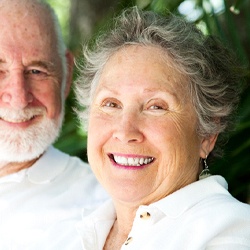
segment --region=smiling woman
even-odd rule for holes
[[[196,132],[197,126],[197,119],[189,97],[188,99],[180,82],[185,82],[181,74],[175,70],[171,59],[166,56],[162,56],[160,48],[132,45],[119,50],[110,58],[103,69],[93,99],[90,115],[89,124],[88,155],[90,163],[95,173],[95,168],[100,181],[106,186],[111,194],[125,200],[132,199],[139,204],[148,204],[159,196],[165,196],[197,179],[199,168],[199,159],[205,155],[198,156],[200,148],[205,151],[209,140],[201,141]],[[145,164],[139,166],[131,166],[133,159],[142,159]],[[127,162],[127,166],[113,160],[120,156]],[[143,171],[135,171],[126,176],[126,170],[135,170],[143,169]],[[133,190],[130,192],[123,192],[125,186]],[[130,186],[120,183],[135,182]],[[170,94],[174,89],[176,85],[175,95]],[[157,188],[164,185],[164,190]],[[109,155],[113,155],[111,163]],[[165,143],[171,140],[171,144]]]
[[[87,50],[85,54],[86,62],[76,85],[76,91],[79,103],[86,108],[85,112],[79,112],[80,119],[87,119],[88,129],[88,159],[95,175],[113,199],[85,219],[82,225],[82,234],[84,249],[176,249],[229,249],[235,247],[242,250],[250,247],[249,237],[250,233],[250,207],[237,201],[227,192],[227,184],[223,176],[210,176],[206,158],[214,151],[218,135],[229,129],[238,99],[239,76],[236,72],[237,65],[231,53],[212,37],[206,37],[191,24],[171,14],[167,17],[160,16],[152,12],[140,11],[135,7],[124,11],[115,21],[113,29],[97,39],[96,47],[92,50]],[[97,240],[97,244],[89,241],[89,231]],[[192,240],[193,234],[198,235],[198,239]]]

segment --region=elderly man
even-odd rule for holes
[[[37,0],[0,0],[0,177],[0,250],[40,249],[71,250],[81,248],[81,243],[76,231],[75,224],[81,217],[81,208],[92,209],[105,199],[105,194],[97,183],[87,164],[83,163],[78,159],[62,153],[51,146],[57,137],[60,131],[64,114],[64,102],[70,90],[73,61],[72,56],[67,50],[62,40],[60,30],[53,11],[45,4],[41,3]]]

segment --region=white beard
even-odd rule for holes
[[[0,117],[7,117],[13,119],[29,119],[35,115],[42,114],[41,121],[35,124],[23,129],[9,128],[8,129],[0,127],[0,162],[4,163],[17,162],[23,162],[35,159],[41,155],[58,137],[60,133],[61,128],[63,121],[64,113],[63,109],[58,119],[54,120],[47,118],[45,110],[41,108],[28,108],[30,109],[18,111],[13,113],[11,110],[0,109]]]

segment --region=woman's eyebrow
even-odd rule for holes
[[[98,90],[97,88],[98,91],[97,92],[103,91],[110,92],[114,94],[118,94],[118,93],[117,89],[111,87],[110,89],[110,87],[106,85],[101,85],[103,86],[98,86]]]

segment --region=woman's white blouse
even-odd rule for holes
[[[181,189],[161,200],[148,206],[143,206],[139,207],[134,220],[132,229],[126,241],[120,249],[124,250],[200,250],[204,249],[209,250],[250,250],[250,206],[246,204],[241,203],[231,196],[227,190],[227,184],[224,178],[220,176],[212,176],[202,180],[198,181],[187,186]],[[83,250],[102,250],[106,239],[116,217],[112,201],[108,201],[93,213],[83,219],[78,228],[82,238]]]

